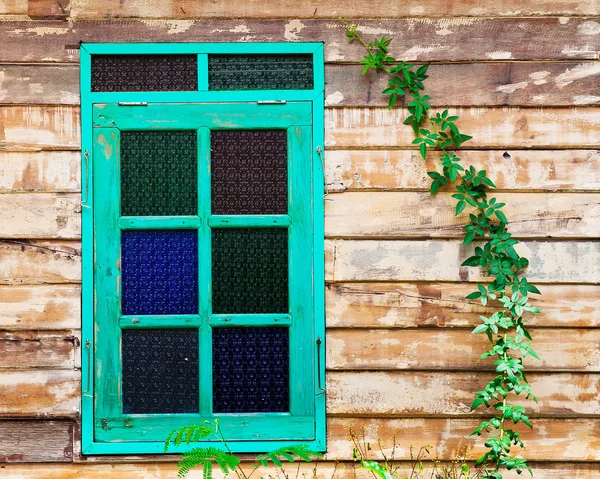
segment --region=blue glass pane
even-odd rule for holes
[[[127,315],[160,314],[198,314],[198,240],[196,231],[143,231],[123,231],[122,239],[122,314]]]

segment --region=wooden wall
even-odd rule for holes
[[[397,459],[408,460],[410,445],[432,444],[441,458],[451,458],[466,448],[470,459],[481,453],[481,441],[467,437],[482,413],[469,414],[472,392],[490,378],[491,364],[475,361],[486,345],[469,333],[486,309],[464,297],[482,277],[477,269],[459,266],[470,250],[459,245],[463,217],[453,217],[451,191],[429,198],[425,172],[435,164],[433,158],[424,166],[411,145],[411,131],[401,124],[406,113],[401,107],[388,112],[381,93],[384,80],[370,75],[362,79],[358,62],[363,53],[359,45],[348,45],[337,15],[361,19],[361,34],[393,37],[393,54],[400,59],[431,63],[428,91],[436,108],[448,107],[460,116],[460,129],[474,137],[461,156],[469,164],[488,169],[507,205],[514,233],[524,240],[520,250],[531,258],[530,278],[540,286],[542,315],[530,318],[541,362],[526,361],[539,404],[528,404],[536,428],[523,434],[538,479],[593,479],[600,475],[600,16],[599,0],[508,0],[494,2],[464,0],[246,1],[143,0],[0,0],[0,464],[2,478],[174,478],[174,457],[82,457],[79,452],[80,330],[80,127],[78,81],[78,42],[143,41],[324,41],[326,50],[326,170],[330,194],[326,197],[328,433],[329,460],[340,459],[336,477],[353,477],[347,427],[364,428],[369,439],[398,437]],[[318,474],[331,478],[334,462],[319,467]]]

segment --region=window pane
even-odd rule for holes
[[[285,328],[235,328],[213,328],[213,409],[214,413],[237,412],[289,412],[289,330]]]
[[[158,314],[198,314],[198,242],[197,231],[151,231],[143,230],[141,231],[122,231],[122,314],[127,315]]]
[[[199,386],[198,331],[190,329],[163,329],[149,330],[122,330],[122,376],[123,414],[195,413],[199,413]]]
[[[233,229],[216,229],[212,231],[212,313],[234,314],[239,313],[285,313],[289,312],[288,297],[288,229]]]
[[[197,55],[91,55],[91,88],[93,92],[160,91],[194,91],[198,90]]]
[[[211,132],[211,167],[212,213],[241,215],[246,214],[288,214],[287,195],[287,132],[283,130],[222,130]]]
[[[253,55],[209,55],[208,65],[209,71],[209,90],[246,90],[269,89],[287,90],[292,89],[313,89],[314,85],[313,72],[313,54],[291,54],[287,55],[265,54],[255,54]]]
[[[121,215],[132,216],[197,215],[197,131],[122,131],[121,136]]]

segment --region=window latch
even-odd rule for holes
[[[118,102],[118,105],[121,106],[148,106],[148,102]]]
[[[323,342],[321,338],[322,337],[318,337],[316,341],[317,349],[317,368],[318,388],[319,392],[315,395],[326,395],[327,391],[322,385],[321,372],[321,346]]]
[[[286,100],[263,100],[261,101],[257,101],[257,104],[260,105],[264,105],[281,104],[285,104],[287,103]]]

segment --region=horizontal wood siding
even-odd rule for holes
[[[480,282],[491,281],[476,268],[460,266],[474,248],[462,246],[460,238],[467,212],[455,218],[451,189],[430,197],[428,171],[439,169],[435,151],[423,163],[412,144],[412,131],[402,124],[408,112],[402,106],[388,111],[384,76],[360,74],[363,49],[358,43],[348,44],[337,15],[358,19],[362,35],[392,37],[392,54],[400,59],[421,63],[432,62],[426,87],[436,112],[446,108],[460,116],[459,129],[474,137],[459,154],[465,163],[488,171],[506,208],[514,235],[524,240],[518,250],[531,259],[528,275],[543,293],[533,299],[543,314],[527,316],[541,360],[525,360],[538,403],[518,399],[535,419],[534,429],[521,431],[537,479],[597,479],[600,462],[600,72],[600,4],[589,0],[555,0],[490,2],[414,0],[390,3],[379,0],[300,2],[158,0],[123,2],[104,0],[0,0],[0,314],[0,475],[4,478],[174,478],[176,456],[82,456],[80,449],[81,333],[81,154],[79,74],[79,42],[225,42],[324,41],[325,47],[326,278],[328,455],[315,476],[324,479],[366,479],[366,473],[354,467],[348,429],[361,430],[372,444],[380,438],[389,453],[392,435],[397,437],[396,459],[402,472],[409,473],[410,446],[430,444],[441,459],[482,454],[482,440],[468,436],[484,412],[469,413],[473,393],[491,379],[493,364],[477,360],[487,345],[470,331],[491,309],[464,298]],[[312,474],[311,465],[301,465],[300,474]],[[521,477],[509,471],[504,479]]]

